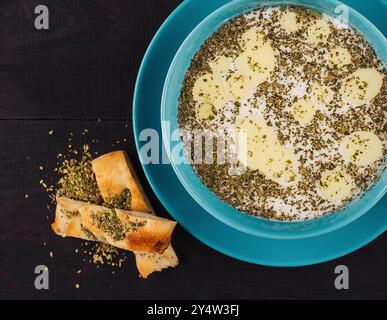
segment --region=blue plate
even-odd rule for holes
[[[317,236],[336,230],[352,222],[372,208],[383,197],[387,190],[387,169],[377,183],[361,197],[350,203],[345,208],[328,215],[307,221],[273,221],[245,214],[223,201],[207,188],[196,174],[185,156],[185,161],[181,161],[182,155],[172,150],[178,150],[181,145],[180,139],[171,139],[170,134],[179,130],[178,117],[178,101],[185,74],[190,65],[192,59],[203,43],[207,39],[227,21],[234,17],[257,8],[261,8],[273,6],[294,4],[322,12],[336,19],[345,10],[338,10],[342,4],[336,0],[327,0],[320,2],[313,0],[233,0],[206,17],[187,37],[177,52],[170,66],[164,85],[161,103],[161,125],[163,140],[174,170],[180,181],[193,198],[208,212],[224,223],[242,231],[261,237],[277,239],[298,239]],[[382,61],[387,63],[387,47],[385,38],[381,32],[373,26],[371,22],[354,10],[348,7],[346,11],[349,19],[348,23],[364,36],[371,44]]]
[[[143,169],[155,193],[166,208],[171,214],[182,226],[196,237],[211,247],[225,254],[241,260],[264,265],[277,266],[297,266],[314,264],[339,257],[358,249],[374,239],[387,229],[387,200],[386,196],[365,215],[343,228],[324,235],[303,239],[285,240],[265,238],[247,234],[227,226],[206,212],[193,200],[180,183],[173,170],[171,165],[143,164]],[[140,141],[140,132],[144,129],[155,129],[159,134],[159,140],[161,148],[160,105],[163,83],[170,64],[177,50],[185,38],[196,25],[211,12],[228,1],[222,0],[186,0],[177,8],[165,22],[154,38],[147,51],[140,69],[135,89],[133,111],[133,123],[137,149],[142,163],[145,163],[146,157],[140,152],[141,148],[146,141]],[[361,1],[347,0],[345,2],[361,12],[375,23],[385,35],[386,32],[382,14],[386,9],[386,4],[381,0],[375,0],[372,5],[362,6]]]

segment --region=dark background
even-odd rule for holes
[[[41,179],[50,182],[58,153],[65,153],[69,143],[78,146],[91,142],[93,150],[101,153],[124,148],[133,160],[155,208],[160,215],[169,216],[150,189],[139,164],[134,145],[131,117],[131,105],[136,75],[143,55],[152,37],[165,18],[180,2],[176,0],[147,0],[95,1],[82,0],[32,1],[0,0],[0,230],[0,298],[58,298],[207,299],[214,298],[233,299],[342,298],[387,299],[387,233],[355,253],[331,262],[300,268],[273,268],[254,265],[238,261],[210,249],[178,226],[175,232],[173,242],[180,259],[180,266],[153,275],[146,280],[139,279],[131,253],[122,269],[96,265],[83,261],[88,255],[74,252],[82,248],[80,239],[63,239],[53,234],[50,228],[54,212],[46,207],[51,201],[39,183]],[[50,30],[39,31],[34,28],[34,7],[39,4],[46,4],[50,10]],[[40,264],[48,265],[50,273],[50,289],[37,291],[34,287],[34,267]],[[348,265],[350,272],[350,290],[336,290],[334,286],[334,268],[340,264]],[[84,129],[90,131],[85,135],[81,135]],[[77,282],[81,288],[74,288]],[[47,134],[53,129],[54,135]]]

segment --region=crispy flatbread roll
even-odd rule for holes
[[[82,220],[80,212],[80,208],[86,205],[90,205],[86,202],[73,200],[65,197],[57,197],[56,199],[57,205],[55,213],[55,218],[54,222],[51,226],[54,232],[58,235],[64,237],[73,237],[91,241],[96,241],[105,242],[105,239],[94,234],[82,224]],[[159,271],[169,267],[174,267],[178,265],[178,258],[171,244],[170,243],[163,253],[159,253],[135,252],[136,264],[142,278],[147,278],[151,273]]]
[[[163,253],[170,243],[172,233],[175,226],[176,222],[149,214],[133,211],[128,211],[117,209],[112,209],[101,206],[90,204],[86,204],[79,209],[83,225],[99,238],[103,238],[105,242],[122,249],[133,251]]]
[[[64,237],[73,237],[82,239],[87,240],[95,241],[99,239],[88,230],[82,223],[81,216],[79,210],[87,202],[78,201],[74,200],[64,197],[57,197],[56,200],[57,205],[55,213],[55,219],[51,226],[53,231],[58,235]]]
[[[133,167],[128,157],[124,151],[116,151],[104,155],[92,161],[93,170],[96,176],[98,185],[102,196],[106,201],[110,201],[112,195],[120,196],[127,187],[130,191],[132,196],[132,201],[130,209],[138,211],[143,211],[155,214],[133,169]],[[136,260],[136,264],[141,276],[145,278],[152,273],[170,267],[175,267],[178,263],[178,258],[171,244],[162,254],[154,253],[145,253],[135,252]],[[118,181],[113,174],[117,174],[117,172],[124,172],[123,176]]]
[[[93,233],[82,224],[81,214],[79,210],[82,206],[89,205],[86,202],[73,200],[65,197],[57,197],[56,199],[57,205],[55,213],[55,218],[54,222],[51,226],[54,232],[58,235],[64,237],[73,237],[91,241],[96,241],[105,242],[105,239],[101,237],[97,238]],[[162,254],[158,253],[135,252],[136,263],[141,277],[146,278],[153,272],[161,271],[166,268],[170,267],[174,267],[178,265],[178,258],[171,244],[170,244]]]
[[[147,199],[136,175],[132,165],[128,157],[124,151],[115,151],[103,155],[97,158],[92,161],[92,167],[95,174],[98,186],[102,196],[107,203],[112,199],[119,198],[126,189],[129,189],[131,194],[131,205],[130,210],[144,212],[151,212],[152,209]]]
[[[155,254],[149,253],[140,253],[138,252],[135,254],[137,267],[140,273],[141,277],[146,278],[152,273],[157,271],[161,271],[166,268],[170,267],[174,267],[178,265],[178,259],[176,254],[172,246],[173,245],[169,245],[167,249],[161,254],[153,253]]]

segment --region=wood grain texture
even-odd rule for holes
[[[145,0],[137,1],[129,0],[101,1],[58,0],[45,2],[50,11],[50,30],[37,31],[33,26],[35,6],[43,1],[6,1],[0,5],[0,119],[37,119],[41,118],[48,119],[76,118],[81,119],[129,119],[134,85],[139,65],[148,44],[162,22],[180,1],[176,0],[163,1]]]
[[[58,153],[64,153],[69,144],[80,146],[85,143],[92,143],[92,149],[100,154],[122,148],[128,152],[155,209],[160,216],[170,217],[147,184],[136,155],[130,118],[133,86],[141,58],[154,32],[179,1],[132,0],[98,1],[74,0],[46,1],[52,10],[52,29],[46,33],[37,33],[32,27],[32,7],[41,1],[9,1],[0,3],[0,244],[0,298],[34,298],[38,299],[83,298],[169,299],[208,299],[212,298],[235,299],[365,298],[387,299],[387,233],[355,253],[331,262],[303,268],[270,268],[244,263],[221,254],[204,245],[178,226],[174,234],[173,243],[181,262],[175,270],[167,270],[154,275],[145,281],[138,278],[133,257],[129,253],[123,268],[113,268],[105,265],[98,268],[84,260],[88,255],[74,250],[84,248],[78,239],[62,239],[55,235],[49,227],[54,215],[53,208],[47,209],[50,200],[38,181],[56,181],[52,172],[56,165]],[[350,291],[337,291],[334,287],[334,267],[340,263],[350,267]],[[50,275],[50,289],[37,291],[34,287],[34,267],[40,264],[48,265]],[[80,283],[80,289],[75,289],[75,283]],[[89,134],[81,135],[85,128]],[[53,136],[47,133],[53,129]]]

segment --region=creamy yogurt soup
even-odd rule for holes
[[[179,126],[188,130],[203,129],[213,132],[222,129],[244,130],[247,138],[247,154],[244,173],[237,175],[229,175],[230,164],[191,164],[204,184],[222,200],[245,213],[275,220],[304,220],[313,218],[338,210],[376,183],[385,167],[387,122],[386,118],[387,83],[386,72],[370,46],[356,31],[324,15],[299,7],[274,7],[254,11],[234,19],[225,24],[204,43],[194,57],[186,74],[179,100]]]

